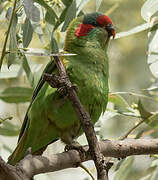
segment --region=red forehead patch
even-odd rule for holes
[[[107,16],[105,15],[101,15],[103,16],[99,16],[97,19],[97,23],[102,26],[106,26],[108,23],[113,24],[111,19]]]
[[[95,27],[89,24],[79,24],[78,28],[76,30],[75,35],[78,37],[85,36]]]

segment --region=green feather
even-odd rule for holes
[[[79,38],[75,36],[75,32],[81,22],[82,23],[83,18],[75,18],[69,26],[67,31],[64,48],[64,51],[70,53],[76,53],[76,56],[61,57],[65,63],[66,70],[71,82],[76,85],[77,85],[78,89],[77,93],[81,102],[86,110],[88,111],[94,124],[98,120],[101,114],[105,111],[108,100],[108,73],[109,66],[108,68],[107,46],[106,41],[108,37],[106,30],[100,27],[94,28],[88,35]],[[72,140],[82,134],[82,131],[80,123],[69,100],[62,96],[58,93],[57,89],[50,87],[45,81],[45,84],[41,78],[34,92],[33,97],[27,112],[22,128],[19,138],[18,144],[16,148],[10,157],[8,163],[13,165],[17,163],[25,154],[26,150],[30,147],[32,148],[32,154],[41,154],[43,149],[49,144],[59,139],[60,139],[67,144],[71,144]],[[55,65],[52,60],[44,72],[52,73],[53,72],[57,72]]]

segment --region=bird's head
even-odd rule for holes
[[[115,31],[112,20],[107,16],[101,13],[97,12],[92,12],[94,13],[86,14],[73,20],[70,24],[68,28],[66,36],[64,49],[71,52],[75,52],[75,53],[80,49],[78,48],[87,47],[91,47],[93,46],[95,48],[99,47],[100,48],[106,49],[107,46],[110,38],[112,36],[114,39],[115,37]]]
[[[77,29],[76,28],[76,33],[75,33],[77,37],[87,36],[91,31],[92,30],[95,28],[100,28],[98,27],[102,28],[106,30],[108,34],[108,37],[114,36],[112,37],[115,38],[115,31],[112,20],[107,16],[101,13],[95,12],[88,14],[83,17],[83,20],[81,25],[80,23]]]

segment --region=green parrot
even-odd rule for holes
[[[82,104],[90,116],[94,124],[98,120],[101,114],[105,112],[108,99],[108,83],[109,69],[107,51],[109,40],[111,36],[115,37],[115,32],[112,21],[109,17],[101,13],[94,12],[74,19],[70,24],[67,30],[64,46],[64,53],[73,53],[77,55],[73,56],[67,56],[61,57],[62,60],[66,69],[67,74],[71,82],[77,86],[77,94]],[[43,81],[42,76],[37,86],[34,91],[32,100],[26,113],[19,137],[17,146],[16,148],[9,158],[8,163],[14,165],[23,158],[28,148],[31,147],[32,154],[41,154],[48,145],[60,139],[66,144],[71,144],[74,139],[83,133],[80,123],[69,100],[61,95],[56,88],[50,87],[48,83]],[[58,74],[57,68],[54,62],[50,60],[43,73],[54,73]]]

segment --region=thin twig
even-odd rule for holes
[[[119,6],[121,4],[117,3],[115,4],[109,9],[108,8],[108,12],[107,10],[105,14],[108,16],[114,12]]]
[[[1,69],[1,65],[2,67],[3,60],[6,54],[6,47],[9,35],[11,27],[13,20],[14,15],[15,13],[17,0],[14,1],[13,9],[9,23],[8,29],[6,33],[6,36],[4,44],[2,51],[2,53],[0,61],[0,71]]]
[[[86,168],[83,164],[80,164],[80,167],[85,171],[91,176],[92,180],[96,180],[95,179],[92,174],[89,170],[90,169]]]
[[[128,131],[125,135],[120,138],[119,140],[123,140],[127,138],[130,133],[143,123],[145,120],[144,119],[142,120]]]

